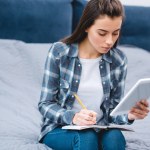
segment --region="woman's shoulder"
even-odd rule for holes
[[[53,56],[58,57],[60,57],[64,55],[67,55],[69,51],[70,47],[70,45],[68,45],[62,42],[54,42],[53,44],[52,42],[50,49],[50,53],[54,54],[53,55]]]

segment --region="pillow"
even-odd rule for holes
[[[150,12],[150,7],[134,6],[125,6],[125,12],[126,16],[125,21],[123,24],[121,32],[121,36],[120,41],[119,39],[120,44],[125,44],[134,45],[136,46],[147,50],[150,51],[150,22],[147,20],[149,20]]]
[[[18,0],[4,0],[0,1],[0,38],[7,39],[15,39],[22,40],[26,42],[39,43],[37,42],[43,43],[41,42],[45,43],[57,41],[66,36],[72,33],[72,14],[73,16],[72,9],[72,0]]]

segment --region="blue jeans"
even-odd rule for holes
[[[42,143],[55,150],[125,150],[125,146],[126,144],[125,139],[123,135],[120,130],[116,129],[102,130],[102,131],[98,133],[96,132],[92,129],[88,129],[79,131],[73,130],[65,130],[58,127],[45,135],[42,141]]]

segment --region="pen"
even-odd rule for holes
[[[74,95],[76,99],[79,103],[83,109],[87,109],[86,106],[85,106],[77,95],[77,94],[74,93],[73,95]]]
[[[84,105],[80,99],[77,94],[74,93],[73,95],[74,95],[76,99],[79,103],[83,109],[87,109],[85,105]],[[90,116],[93,117],[93,114],[91,113],[90,112]],[[97,120],[96,123],[97,125]]]

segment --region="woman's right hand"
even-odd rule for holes
[[[73,124],[78,125],[83,125],[81,126],[88,125],[92,125],[96,124],[96,117],[97,113],[91,110],[84,109],[80,109],[82,110],[74,115],[76,116],[73,117]]]

